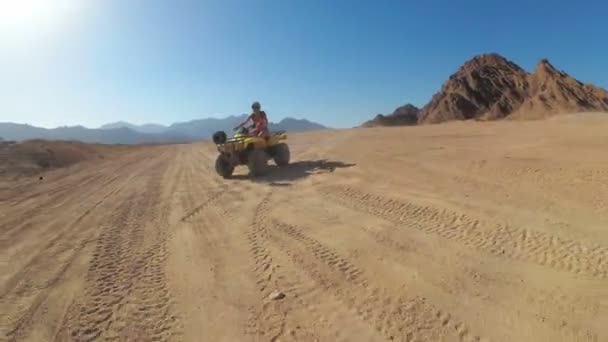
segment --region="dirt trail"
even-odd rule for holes
[[[309,133],[290,137],[294,164],[256,182],[249,179],[241,168],[233,180],[219,179],[213,171],[214,148],[206,144],[148,147],[46,174],[44,181],[21,180],[3,184],[11,196],[0,200],[0,335],[8,341],[92,341],[97,340],[182,341],[604,341],[608,339],[608,170],[605,151],[608,120],[592,114],[572,119],[517,123],[458,123],[426,127],[369,129]],[[279,291],[283,298],[270,298]]]

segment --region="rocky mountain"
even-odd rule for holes
[[[33,139],[58,140],[69,140],[90,143],[125,144],[152,143],[182,143],[209,139],[215,131],[223,130],[230,134],[232,129],[246,118],[245,114],[238,116],[230,116],[226,118],[212,118],[176,123],[161,130],[163,126],[151,124],[139,126],[124,122],[119,122],[101,126],[99,129],[90,129],[82,126],[60,127],[52,129],[41,128],[25,124],[5,123],[0,123],[0,135],[6,139],[19,141]],[[271,123],[271,130],[285,130],[291,132],[299,132],[325,128],[324,126],[305,120],[287,118],[277,123]]]
[[[592,111],[608,111],[608,92],[601,88],[580,82],[566,73],[558,70],[546,59],[541,60],[533,72],[529,73],[511,61],[496,53],[477,55],[466,62],[443,84],[441,88],[418,113],[418,123],[436,123],[453,120],[492,120],[506,118],[538,118],[556,114]],[[400,124],[394,115],[377,117],[366,124],[371,125],[391,125]],[[402,124],[412,124],[409,120]]]
[[[406,104],[406,105],[399,107],[391,114],[387,115],[379,114],[373,119],[366,122],[362,125],[363,127],[386,126],[394,126],[417,125],[418,117],[420,113],[420,109],[412,104]]]
[[[527,76],[529,91],[527,96],[522,104],[516,112],[511,115],[515,117],[540,117],[557,113],[572,112],[599,111],[608,111],[608,91],[602,88],[589,84],[584,84],[570,76],[566,73],[558,70],[547,60],[543,59],[538,64],[534,72]]]
[[[468,119],[489,120],[507,117],[528,118],[536,118],[557,114],[590,111],[608,111],[608,92],[604,89],[580,82],[563,71],[558,71],[546,58],[540,61],[533,73],[528,73],[512,62],[497,54],[486,54],[475,57],[467,62],[445,82],[441,89],[422,110],[419,120],[420,123],[434,123],[457,119]]]
[[[444,83],[440,91],[433,96],[428,104],[423,107],[419,121],[423,123],[434,123],[451,120],[478,119],[496,119],[506,117],[521,105],[529,92],[528,75],[522,68],[498,54],[487,54],[475,57],[467,62]]]

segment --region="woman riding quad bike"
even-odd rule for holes
[[[288,165],[290,161],[290,151],[288,145],[284,142],[287,138],[285,131],[278,131],[271,135],[268,128],[268,121],[265,113],[260,110],[260,104],[256,102],[252,105],[253,113],[247,117],[244,121],[234,128],[236,132],[233,138],[228,139],[224,131],[218,131],[213,134],[213,141],[217,147],[219,154],[217,157],[215,167],[217,173],[224,178],[230,178],[235,167],[239,165],[247,165],[252,176],[261,176],[267,173],[268,167],[268,160],[274,160],[275,164],[280,167]],[[253,126],[247,126],[248,121],[253,121]]]
[[[236,127],[233,129],[236,131],[243,127],[251,120],[253,123],[252,129],[248,131],[251,136],[266,137],[270,137],[270,132],[268,126],[268,120],[265,112],[261,110],[261,106],[259,102],[255,101],[251,106],[253,111],[247,118]]]

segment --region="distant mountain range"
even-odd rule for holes
[[[6,123],[0,123],[0,137],[6,140],[14,140],[19,141],[33,139],[60,140],[71,140],[89,143],[122,144],[157,143],[182,143],[209,139],[215,131],[222,130],[229,134],[233,128],[246,118],[245,114],[238,116],[231,116],[224,118],[209,118],[176,123],[169,126],[154,124],[135,125],[127,122],[120,122],[110,123],[95,129],[78,126],[60,127],[51,129],[41,128],[26,124]],[[324,126],[304,119],[285,118],[279,122],[270,124],[271,130],[284,130],[290,132],[301,132],[313,130],[326,129]]]
[[[151,134],[163,133],[168,128],[162,125],[156,124],[149,124],[137,125],[122,121],[106,124],[101,126],[100,129],[107,129],[128,128],[137,132]]]

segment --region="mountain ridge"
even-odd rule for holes
[[[103,125],[98,128],[88,128],[80,125],[72,126],[64,126],[53,128],[46,128],[38,127],[28,124],[21,124],[6,122],[0,122],[0,135],[6,140],[12,140],[19,141],[35,139],[56,140],[70,140],[88,143],[121,144],[164,143],[185,143],[210,139],[211,135],[216,131],[220,130],[229,131],[247,117],[245,113],[238,116],[230,116],[222,118],[210,118],[198,119],[185,122],[176,122],[169,126],[154,124],[135,125],[124,121],[120,121]],[[284,118],[277,123],[270,123],[271,130],[285,130],[293,132],[300,132],[327,128],[325,126],[303,119]]]
[[[133,124],[125,121],[118,121],[116,122],[108,123],[103,125],[98,128],[101,129],[109,129],[124,128],[128,128],[141,133],[160,133],[167,129],[167,126],[152,123],[148,123],[140,125]]]

